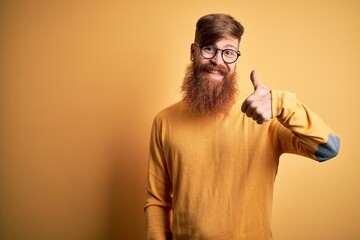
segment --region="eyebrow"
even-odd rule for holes
[[[237,50],[237,48],[231,44],[227,44],[226,46],[225,44],[225,48],[231,47]]]
[[[223,49],[227,49],[230,48],[228,47],[233,48],[237,51],[238,51],[238,47],[237,49],[234,45],[230,44],[226,44]],[[211,46],[218,47],[214,44],[212,45],[208,45]]]

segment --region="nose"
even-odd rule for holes
[[[223,63],[224,63],[224,62],[221,55],[222,55],[222,52],[218,50],[216,54],[211,60],[211,62],[212,62],[217,65],[219,65]]]

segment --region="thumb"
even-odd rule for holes
[[[251,74],[250,75],[250,79],[253,85],[255,91],[256,90],[260,87],[262,86],[262,84],[258,78],[258,77],[255,70],[252,70]]]

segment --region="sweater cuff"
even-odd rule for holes
[[[272,94],[272,109],[273,117],[277,117],[280,122],[284,123],[292,116],[296,109],[298,100],[297,101],[296,94],[285,91],[275,90],[271,90]]]

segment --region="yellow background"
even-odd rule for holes
[[[246,27],[240,49],[242,53],[237,66],[242,91],[252,91],[248,73],[255,68],[260,78],[268,87],[296,92],[298,97],[323,118],[341,137],[341,151],[337,158],[322,164],[292,155],[282,156],[274,197],[273,230],[275,240],[353,240],[360,239],[360,170],[359,150],[360,24],[360,0],[242,1],[238,0],[176,1],[167,0],[157,1],[91,1],[2,0],[0,6],[0,240],[63,240],[144,239],[144,204],[149,134],[153,118],[157,112],[181,98],[180,89],[185,67],[189,62],[189,53],[197,19],[205,14],[213,12],[226,12],[236,17]]]

